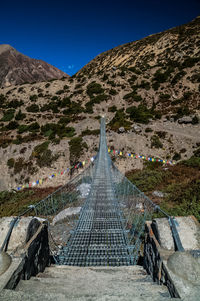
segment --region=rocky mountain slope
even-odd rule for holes
[[[30,58],[22,54],[15,49],[9,45],[1,44],[0,47],[0,86],[3,87],[14,85],[17,85],[25,83],[30,83],[44,81],[52,79],[59,79],[63,77],[68,77],[65,73],[53,66],[43,61]]]
[[[199,94],[200,88],[200,17],[189,23],[148,37],[141,40],[117,47],[98,56],[71,78],[0,88],[0,167],[1,171],[0,184],[1,190],[15,187],[20,184],[46,177],[53,172],[59,171],[95,154],[98,148],[99,121],[100,115],[106,114],[107,122],[108,146],[128,152],[167,159],[177,160],[190,158],[199,146],[200,140],[199,134],[200,98]],[[115,159],[122,172],[143,167],[143,161],[138,159],[131,159],[124,156]],[[69,176],[58,177],[51,182],[47,181],[44,185],[55,186],[66,182]]]

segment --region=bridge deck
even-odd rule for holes
[[[121,265],[129,265],[133,264],[133,257],[131,254],[131,248],[128,241],[127,232],[125,229],[125,220],[120,208],[120,204],[117,199],[113,187],[113,181],[110,169],[111,164],[111,160],[108,154],[107,149],[105,130],[105,122],[102,118],[101,127],[100,146],[98,156],[94,165],[95,171],[90,193],[82,208],[78,222],[72,234],[71,235],[67,245],[63,250],[59,257],[59,263],[67,265],[89,266],[102,265],[116,266]]]

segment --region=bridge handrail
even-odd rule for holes
[[[69,185],[77,179],[83,172],[82,172],[62,186],[57,189],[52,193],[47,196],[46,197],[35,204],[33,205],[29,205],[28,208],[21,213],[19,214],[11,220],[9,229],[0,249],[0,252],[6,252],[8,247],[9,242],[12,232],[13,229],[15,225],[21,217],[26,215],[28,213],[34,209],[35,210],[40,204],[45,202],[49,197],[57,193],[68,185]],[[84,169],[84,172],[88,170],[91,166],[91,163],[87,168]]]
[[[178,251],[183,252],[185,251],[181,242],[179,234],[176,226],[177,222],[174,216],[172,217],[165,211],[162,209],[149,198],[136,186],[126,177],[125,176],[123,177],[127,179],[126,180],[130,185],[134,186],[134,189],[141,195],[151,204],[154,209],[154,211],[159,211],[164,215],[167,217],[168,221],[171,231],[174,242],[175,248]],[[112,161],[112,163],[113,167],[119,171],[118,169]]]

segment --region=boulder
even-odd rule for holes
[[[183,117],[178,119],[178,123],[181,124],[191,124],[192,123],[192,119],[194,119],[190,116],[185,116]]]
[[[162,198],[166,195],[162,192],[160,191],[154,191],[152,194],[157,197]]]
[[[133,129],[136,133],[141,133],[142,132],[142,128],[140,126],[136,125],[135,126],[134,124]]]
[[[120,127],[118,131],[120,132],[118,133],[124,133],[125,131],[124,127]]]

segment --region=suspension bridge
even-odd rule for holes
[[[38,260],[31,257],[31,263],[38,264],[38,271],[45,271],[40,276],[32,277],[29,281],[21,280],[12,286],[17,288],[13,291],[5,289],[0,293],[4,300],[20,300],[31,296],[32,300],[38,300],[42,298],[46,300],[103,300],[108,297],[104,300],[130,300],[134,297],[138,300],[144,300],[148,297],[155,301],[168,300],[169,294],[166,287],[156,285],[138,263],[142,244],[144,237],[144,230],[146,221],[151,220],[154,212],[158,211],[167,218],[174,244],[174,250],[185,254],[177,228],[177,220],[170,216],[148,198],[117,169],[109,156],[106,139],[106,127],[105,118],[102,118],[99,146],[99,150],[93,162],[81,173],[41,201],[28,207],[25,211],[11,221],[9,230],[1,247],[0,251],[4,253],[7,249],[12,231],[15,225],[22,217],[27,215],[44,217],[48,220],[64,209],[81,204],[81,210],[67,241],[62,248],[50,250],[55,264],[44,270]],[[158,249],[154,250],[150,242],[150,249],[146,249],[146,269],[153,277],[154,273],[158,274],[167,273],[162,267]],[[167,278],[161,283],[167,283],[171,296],[180,296],[174,287],[173,281]],[[36,242],[36,256],[41,253],[42,260],[46,262],[43,247],[38,248],[38,242]],[[82,187],[90,188],[88,193],[82,193]],[[26,276],[18,276],[18,279],[27,279]],[[44,240],[40,238],[40,244],[44,245]],[[193,252],[196,257],[199,250]],[[152,266],[152,259],[157,266]],[[48,241],[47,250],[50,245]],[[8,285],[3,288],[10,288]]]
[[[29,206],[27,210],[13,221],[13,225],[19,217],[25,214],[40,216],[51,216],[55,214],[68,206],[79,203],[82,207],[79,217],[66,244],[54,257],[56,263],[62,265],[89,266],[110,266],[133,265],[137,264],[146,218],[150,219],[155,210],[159,210],[168,218],[176,246],[176,249],[183,250],[176,227],[175,220],[169,216],[156,205],[123,175],[116,167],[109,156],[106,139],[106,129],[105,118],[101,118],[101,125],[99,146],[99,150],[93,163],[80,174],[74,178],[69,182],[44,199],[34,205]],[[81,185],[88,185],[90,189],[89,195],[81,194],[80,189]]]

